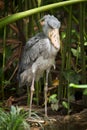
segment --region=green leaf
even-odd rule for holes
[[[85,42],[84,45],[87,46],[87,42]]]
[[[68,109],[69,108],[69,104],[67,102],[63,101],[62,104],[64,107],[64,108]]]
[[[83,92],[83,95],[87,95],[87,90],[86,88]]]
[[[61,36],[62,34],[62,39],[65,39],[66,38],[66,34],[67,33],[63,32],[62,32]]]
[[[56,110],[57,112],[58,108],[58,103],[54,104],[51,104],[51,106],[52,110]]]
[[[71,52],[73,53],[73,56],[80,58],[81,56],[81,50],[82,49],[78,48],[77,49],[71,48]]]
[[[49,97],[49,102],[52,103],[56,102],[57,100],[57,94],[54,94]]]
[[[65,70],[63,73],[65,79],[70,83],[70,82],[76,84],[78,84],[79,80],[80,82],[81,76],[79,74],[74,71],[69,69],[70,70]]]

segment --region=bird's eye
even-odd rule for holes
[[[42,26],[44,25],[45,21],[43,20],[41,20],[40,23]]]
[[[44,19],[42,19],[41,22],[44,22]]]

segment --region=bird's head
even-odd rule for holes
[[[59,33],[60,23],[58,19],[52,15],[46,15],[40,20],[41,26],[42,24],[42,29],[44,33],[50,40],[53,45],[58,49],[60,48],[60,38]]]

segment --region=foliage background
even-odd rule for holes
[[[67,99],[68,95],[68,84],[71,83],[82,84],[86,84],[87,82],[87,10],[86,5],[87,7],[87,2],[83,0],[82,4],[79,0],[77,4],[65,5],[65,4],[60,7],[52,8],[52,9],[41,12],[31,15],[28,16],[30,17],[25,17],[19,20],[19,16],[18,15],[18,20],[0,28],[0,99],[2,100],[6,99],[11,95],[15,95],[17,91],[18,87],[17,74],[18,66],[18,62],[20,58],[21,52],[22,49],[28,39],[34,35],[39,31],[41,31],[41,28],[38,21],[43,15],[48,14],[52,14],[56,16],[61,22],[60,37],[61,35],[61,49],[56,58],[56,70],[51,72],[51,76],[50,85],[53,86],[53,83],[57,82],[57,86],[58,86],[55,90],[54,88],[54,93],[57,93],[59,99],[66,97]],[[0,0],[0,22],[4,22],[4,18],[8,16],[12,16],[17,13],[36,8],[38,12],[39,7],[42,6],[48,5],[60,2],[68,2],[65,0],[17,0],[19,1],[13,0]],[[36,88],[37,93],[41,93],[42,92],[38,92],[38,87]],[[74,0],[70,0],[72,3],[76,1]],[[37,100],[38,100],[39,96],[36,96]],[[73,91],[72,89],[71,94]],[[38,85],[41,86],[43,85]]]

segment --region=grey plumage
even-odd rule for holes
[[[55,62],[55,59],[56,55],[60,48],[60,41],[59,34],[60,22],[52,15],[46,15],[39,21],[42,22],[42,28],[43,32],[37,34],[33,37],[29,39],[24,48],[19,65],[19,74],[18,72],[19,78],[19,86],[28,85],[30,83],[32,83],[31,87],[32,89],[32,85],[34,90],[34,81],[39,79],[43,74],[45,70],[50,70],[51,66],[54,66]],[[56,31],[57,33],[57,34],[55,33]]]

